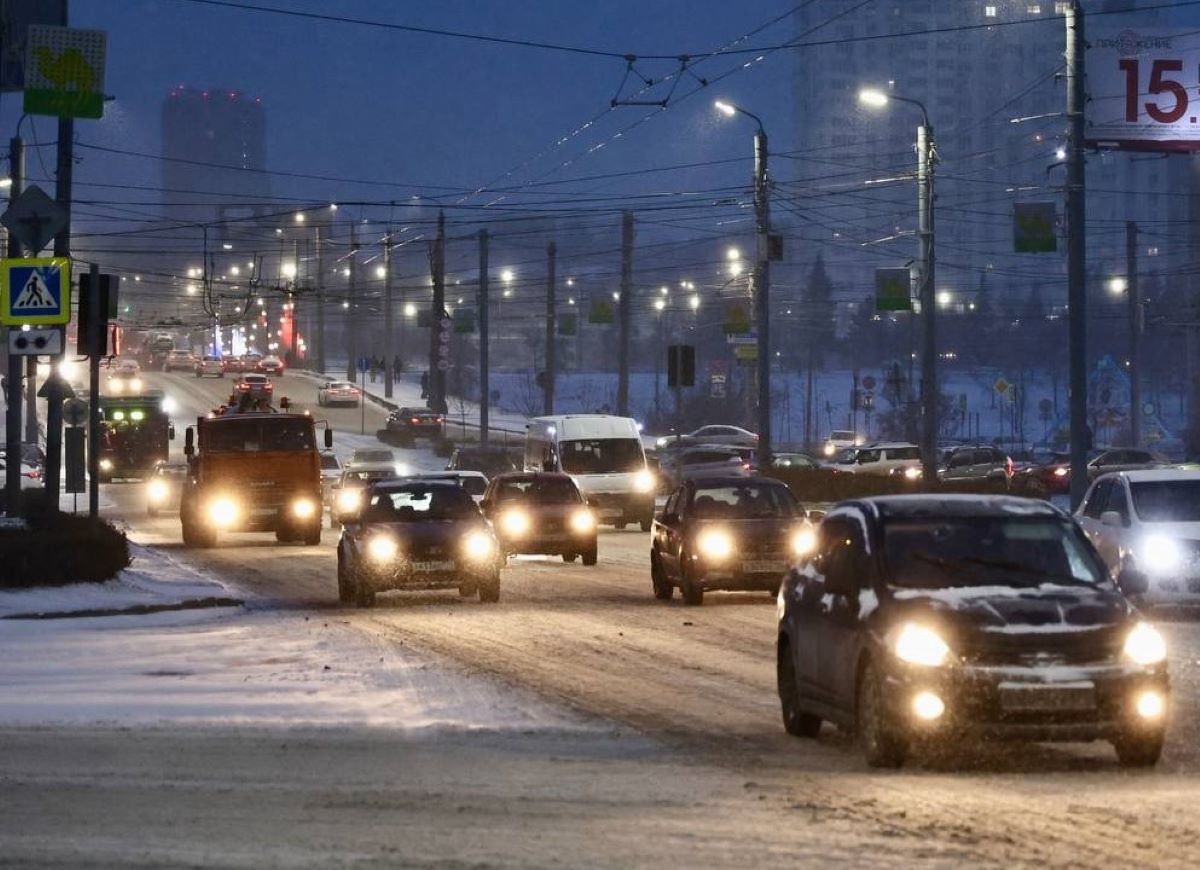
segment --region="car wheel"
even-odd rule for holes
[[[799,690],[796,682],[794,665],[789,645],[781,638],[777,655],[777,689],[780,700],[782,716],[786,732],[791,736],[814,738],[819,734],[822,723],[821,718],[803,711],[799,708]]]
[[[582,563],[586,566],[596,566],[598,558],[598,548],[596,540],[593,540],[589,548],[582,553]]]
[[[874,665],[867,663],[860,678],[857,696],[857,733],[868,765],[872,767],[900,768],[907,757],[907,743],[903,736],[897,734],[893,723],[889,721],[884,701],[881,682]]]
[[[500,573],[498,568],[487,578],[479,582],[478,591],[480,601],[486,603],[495,603],[499,601],[500,597]]]
[[[278,543],[288,543],[296,540],[295,534],[289,529],[281,527],[281,528],[276,529],[275,535]]]
[[[657,600],[669,600],[673,597],[674,591],[674,587],[667,579],[657,554],[652,551],[651,556],[651,578],[654,595]]]
[[[578,558],[578,554],[574,553],[562,553],[562,560],[567,563],[572,563]]]
[[[346,604],[352,603],[355,599],[355,589],[353,581],[350,579],[342,558],[339,553],[337,565],[338,597],[340,602]]]
[[[680,587],[681,595],[685,603],[690,606],[702,606],[705,591],[702,582],[695,575],[694,569],[690,567],[692,560],[686,552],[681,554],[680,561]]]
[[[376,591],[371,587],[367,578],[362,572],[353,572],[354,599],[355,605],[359,608],[370,608],[375,606],[376,596]]]
[[[1134,733],[1125,733],[1113,739],[1112,743],[1120,765],[1126,767],[1152,767],[1159,761],[1163,748],[1165,732],[1160,729],[1152,732]]]

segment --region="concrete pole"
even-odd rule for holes
[[[1129,309],[1130,331],[1130,363],[1129,367],[1130,387],[1130,445],[1136,447],[1141,445],[1143,416],[1141,393],[1141,344],[1144,320],[1137,270],[1137,247],[1138,227],[1136,221],[1128,221],[1126,227],[1126,248],[1127,258],[1126,275]]]
[[[922,425],[920,435],[920,448],[924,481],[934,482],[937,478],[937,442],[939,393],[937,375],[934,221],[933,130],[926,116],[918,130],[917,142],[919,159],[918,175],[919,223],[918,230],[921,248],[921,279],[920,294],[922,329],[921,357],[922,361]]]
[[[485,228],[479,231],[479,290],[478,299],[479,323],[479,374],[480,396],[480,442],[485,445],[489,442],[490,380],[489,337],[489,234]]]
[[[756,222],[756,264],[754,305],[757,334],[758,410],[758,462],[761,469],[769,468],[771,453],[771,371],[769,323],[770,313],[769,289],[770,284],[769,236],[768,143],[766,133],[760,125],[754,139],[754,198]]]
[[[358,344],[358,303],[356,282],[357,278],[357,256],[358,248],[356,223],[350,222],[350,253],[348,265],[348,298],[349,306],[346,310],[345,330],[347,355],[347,380],[355,381],[357,373],[357,363],[360,352]]]
[[[57,365],[63,358],[59,356],[50,358],[51,368],[47,380],[46,455],[45,496],[47,510],[52,513],[57,513],[61,481],[62,441],[62,410],[63,398],[62,379],[57,373]],[[58,205],[70,213],[72,205],[74,118],[59,118],[58,125],[56,197]],[[54,254],[60,257],[70,257],[71,237],[69,219],[66,228],[55,237]]]
[[[449,336],[443,321],[446,317],[445,296],[445,222],[444,213],[439,213],[437,225],[437,234],[433,248],[432,267],[433,288],[429,379],[429,407],[437,413],[445,414],[449,408],[446,399],[446,369],[439,364],[444,361],[448,365],[450,359],[440,356],[440,349],[443,345],[449,348]]]
[[[633,301],[632,283],[634,228],[633,212],[626,210],[622,216],[622,238],[619,313],[617,408],[618,416],[629,416],[629,395],[630,353],[632,322]]]
[[[394,371],[393,361],[395,353],[393,342],[394,317],[393,277],[391,264],[392,230],[390,224],[383,240],[384,296],[384,369],[385,377],[384,386],[385,398],[392,399],[394,379],[398,373]]]
[[[556,244],[552,241],[547,244],[547,294],[546,307],[545,364],[543,394],[543,415],[550,415],[554,414],[556,370]]]
[[[86,337],[89,354],[89,393],[91,397],[98,397],[100,393],[99,361],[107,314],[102,305],[103,295],[101,290],[99,264],[93,261],[90,265],[91,297],[89,301],[89,333]],[[98,518],[99,504],[99,454],[101,419],[99,403],[93,399],[89,404],[87,431],[87,442],[89,446],[87,455],[89,517]],[[115,275],[111,280],[115,283],[117,279]]]
[[[22,382],[22,357],[8,354],[7,363],[6,457],[5,487],[8,516],[17,516],[20,496],[21,466]],[[15,137],[10,140],[9,156],[11,185],[9,193],[10,206],[22,194],[24,181],[24,148],[22,139]],[[18,258],[22,256],[22,246],[10,231],[8,238],[7,257]]]
[[[316,295],[316,328],[315,367],[318,374],[324,374],[326,366],[326,327],[324,290],[325,274],[321,233],[321,227],[314,227],[315,237],[316,281],[315,287]]]
[[[1065,13],[1067,43],[1065,56],[1066,63],[1068,136],[1066,202],[1068,264],[1069,398],[1071,472],[1070,505],[1073,511],[1081,503],[1088,487],[1087,458],[1092,439],[1087,420],[1086,292],[1086,214],[1084,132],[1085,110],[1085,60],[1084,17],[1078,0],[1072,0]]]

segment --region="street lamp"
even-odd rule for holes
[[[758,461],[761,468],[769,467],[771,452],[770,368],[771,364],[769,333],[769,241],[768,150],[767,138],[761,119],[756,115],[734,104],[718,100],[714,104],[716,109],[728,118],[740,114],[751,119],[758,126],[754,138],[754,195],[756,234],[756,260],[754,276],[754,303],[757,334],[758,412]]]
[[[937,159],[932,127],[924,104],[917,100],[873,89],[865,89],[859,92],[859,103],[874,108],[883,108],[892,100],[916,106],[921,112],[922,121],[917,131],[918,173],[918,229],[921,270],[919,292],[923,330],[921,361],[922,367],[922,420],[920,447],[924,481],[936,481],[937,465],[936,443],[939,390],[937,385],[936,315],[934,226],[934,165]]]

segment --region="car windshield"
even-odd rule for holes
[[[351,463],[380,463],[395,462],[394,454],[389,450],[376,450],[369,449],[365,450],[357,450],[353,453]]]
[[[859,448],[851,447],[847,447],[838,452],[833,461],[835,464],[848,465],[855,463],[859,452]]]
[[[582,500],[576,485],[569,478],[557,477],[543,477],[506,480],[499,482],[494,496],[497,502],[510,502],[519,501],[540,504],[575,504]]]
[[[478,509],[470,495],[456,485],[435,487],[414,487],[373,494],[364,515],[364,522],[414,522],[463,519],[480,516]]]
[[[1138,517],[1146,522],[1200,522],[1200,479],[1194,480],[1171,480],[1131,482],[1133,506]]]
[[[222,422],[205,427],[202,445],[207,452],[253,453],[267,451],[307,451],[316,449],[314,433],[311,421],[290,419],[246,419],[226,418]]]
[[[767,484],[738,484],[698,488],[694,496],[691,513],[694,517],[702,519],[722,519],[791,518],[802,514],[801,506],[786,486]]]
[[[642,470],[645,466],[644,452],[640,440],[632,438],[614,438],[610,439],[575,440],[559,442],[561,469],[569,474],[595,474],[633,472]]]
[[[1056,518],[990,517],[896,518],[884,523],[883,550],[891,585],[921,589],[994,586],[1033,587],[1049,582],[1095,585],[1103,582],[1108,575],[1071,522]]]

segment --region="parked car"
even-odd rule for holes
[[[188,476],[189,468],[186,462],[159,462],[155,466],[146,483],[147,515],[153,517],[165,512],[178,513],[183,486]]]
[[[734,475],[747,476],[753,472],[755,464],[752,449],[715,445],[689,448],[666,455],[661,459],[660,470],[672,489],[685,481],[701,477]]]
[[[44,486],[43,470],[38,466],[22,461],[20,465],[20,490],[40,488]],[[0,480],[4,479],[7,473],[7,453],[0,453]]]
[[[20,458],[22,463],[31,466],[36,469],[44,469],[46,457],[44,449],[39,444],[32,442],[22,442],[20,445]],[[7,444],[0,444],[0,459],[7,457]]]
[[[169,352],[163,362],[163,372],[169,372],[179,370],[189,371],[194,369],[197,360],[189,350],[176,349]]]
[[[514,472],[500,475],[491,480],[480,506],[492,523],[504,554],[537,554],[560,555],[566,563],[581,557],[584,565],[595,565],[597,561],[597,527],[595,518],[576,484],[568,474],[554,472]]]
[[[386,422],[385,435],[403,445],[410,445],[420,438],[437,440],[443,435],[444,416],[425,408],[401,407],[392,412]]]
[[[938,472],[939,480],[1000,480],[1011,479],[1014,472],[1014,461],[1003,451],[993,446],[963,446],[952,449],[945,458],[945,462]]]
[[[520,470],[520,453],[504,447],[503,446],[457,446],[451,454],[446,467],[447,470],[471,470],[481,472],[490,476]]]
[[[902,473],[913,478],[919,476],[921,467],[920,450],[918,446],[907,443],[878,443],[857,448],[852,463],[844,465],[840,463],[836,466],[837,470],[848,473],[886,475]]]
[[[499,601],[502,561],[498,542],[475,502],[456,482],[397,480],[372,483],[365,492],[362,506],[339,517],[345,525],[337,549],[338,600],[362,607],[374,606],[377,592],[391,590],[415,590],[456,588],[463,597],[477,594],[482,602]]]
[[[352,407],[358,407],[361,397],[361,390],[353,382],[341,380],[343,381],[331,381],[319,387],[317,391],[317,401],[319,406],[348,405]]]
[[[255,371],[262,374],[280,376],[284,374],[284,365],[282,361],[279,357],[273,355],[269,355],[261,358],[256,364]]]
[[[862,446],[865,442],[865,437],[852,430],[832,430],[827,437],[822,448],[822,452],[825,457],[831,459],[842,449],[850,447]]]
[[[221,378],[225,377],[225,372],[226,368],[224,360],[220,357],[211,355],[207,355],[196,361],[194,371],[196,378],[209,376]]]
[[[815,539],[806,513],[789,488],[780,481],[757,477],[713,476],[686,481],[673,492],[653,523],[650,564],[654,597],[667,601],[678,586],[686,605],[700,605],[707,590],[777,591],[782,577],[792,563],[812,547]]]
[[[1145,577],[1128,571],[1117,586],[1087,538],[1066,514],[1044,501],[1003,497],[910,495],[865,499],[836,505],[821,523],[816,550],[784,578],[778,597],[777,685],[785,729],[794,736],[817,737],[824,719],[856,733],[870,766],[900,767],[914,742],[935,743],[974,737],[1053,741],[1110,740],[1122,765],[1147,766],[1157,762],[1164,742],[1169,691],[1165,641],[1121,592],[1144,590]]]
[[[1147,605],[1175,604],[1200,605],[1200,471],[1161,469],[1118,472],[1102,475],[1091,486],[1074,516],[1114,575],[1126,569],[1136,569],[1147,576],[1149,587],[1138,601]]]

